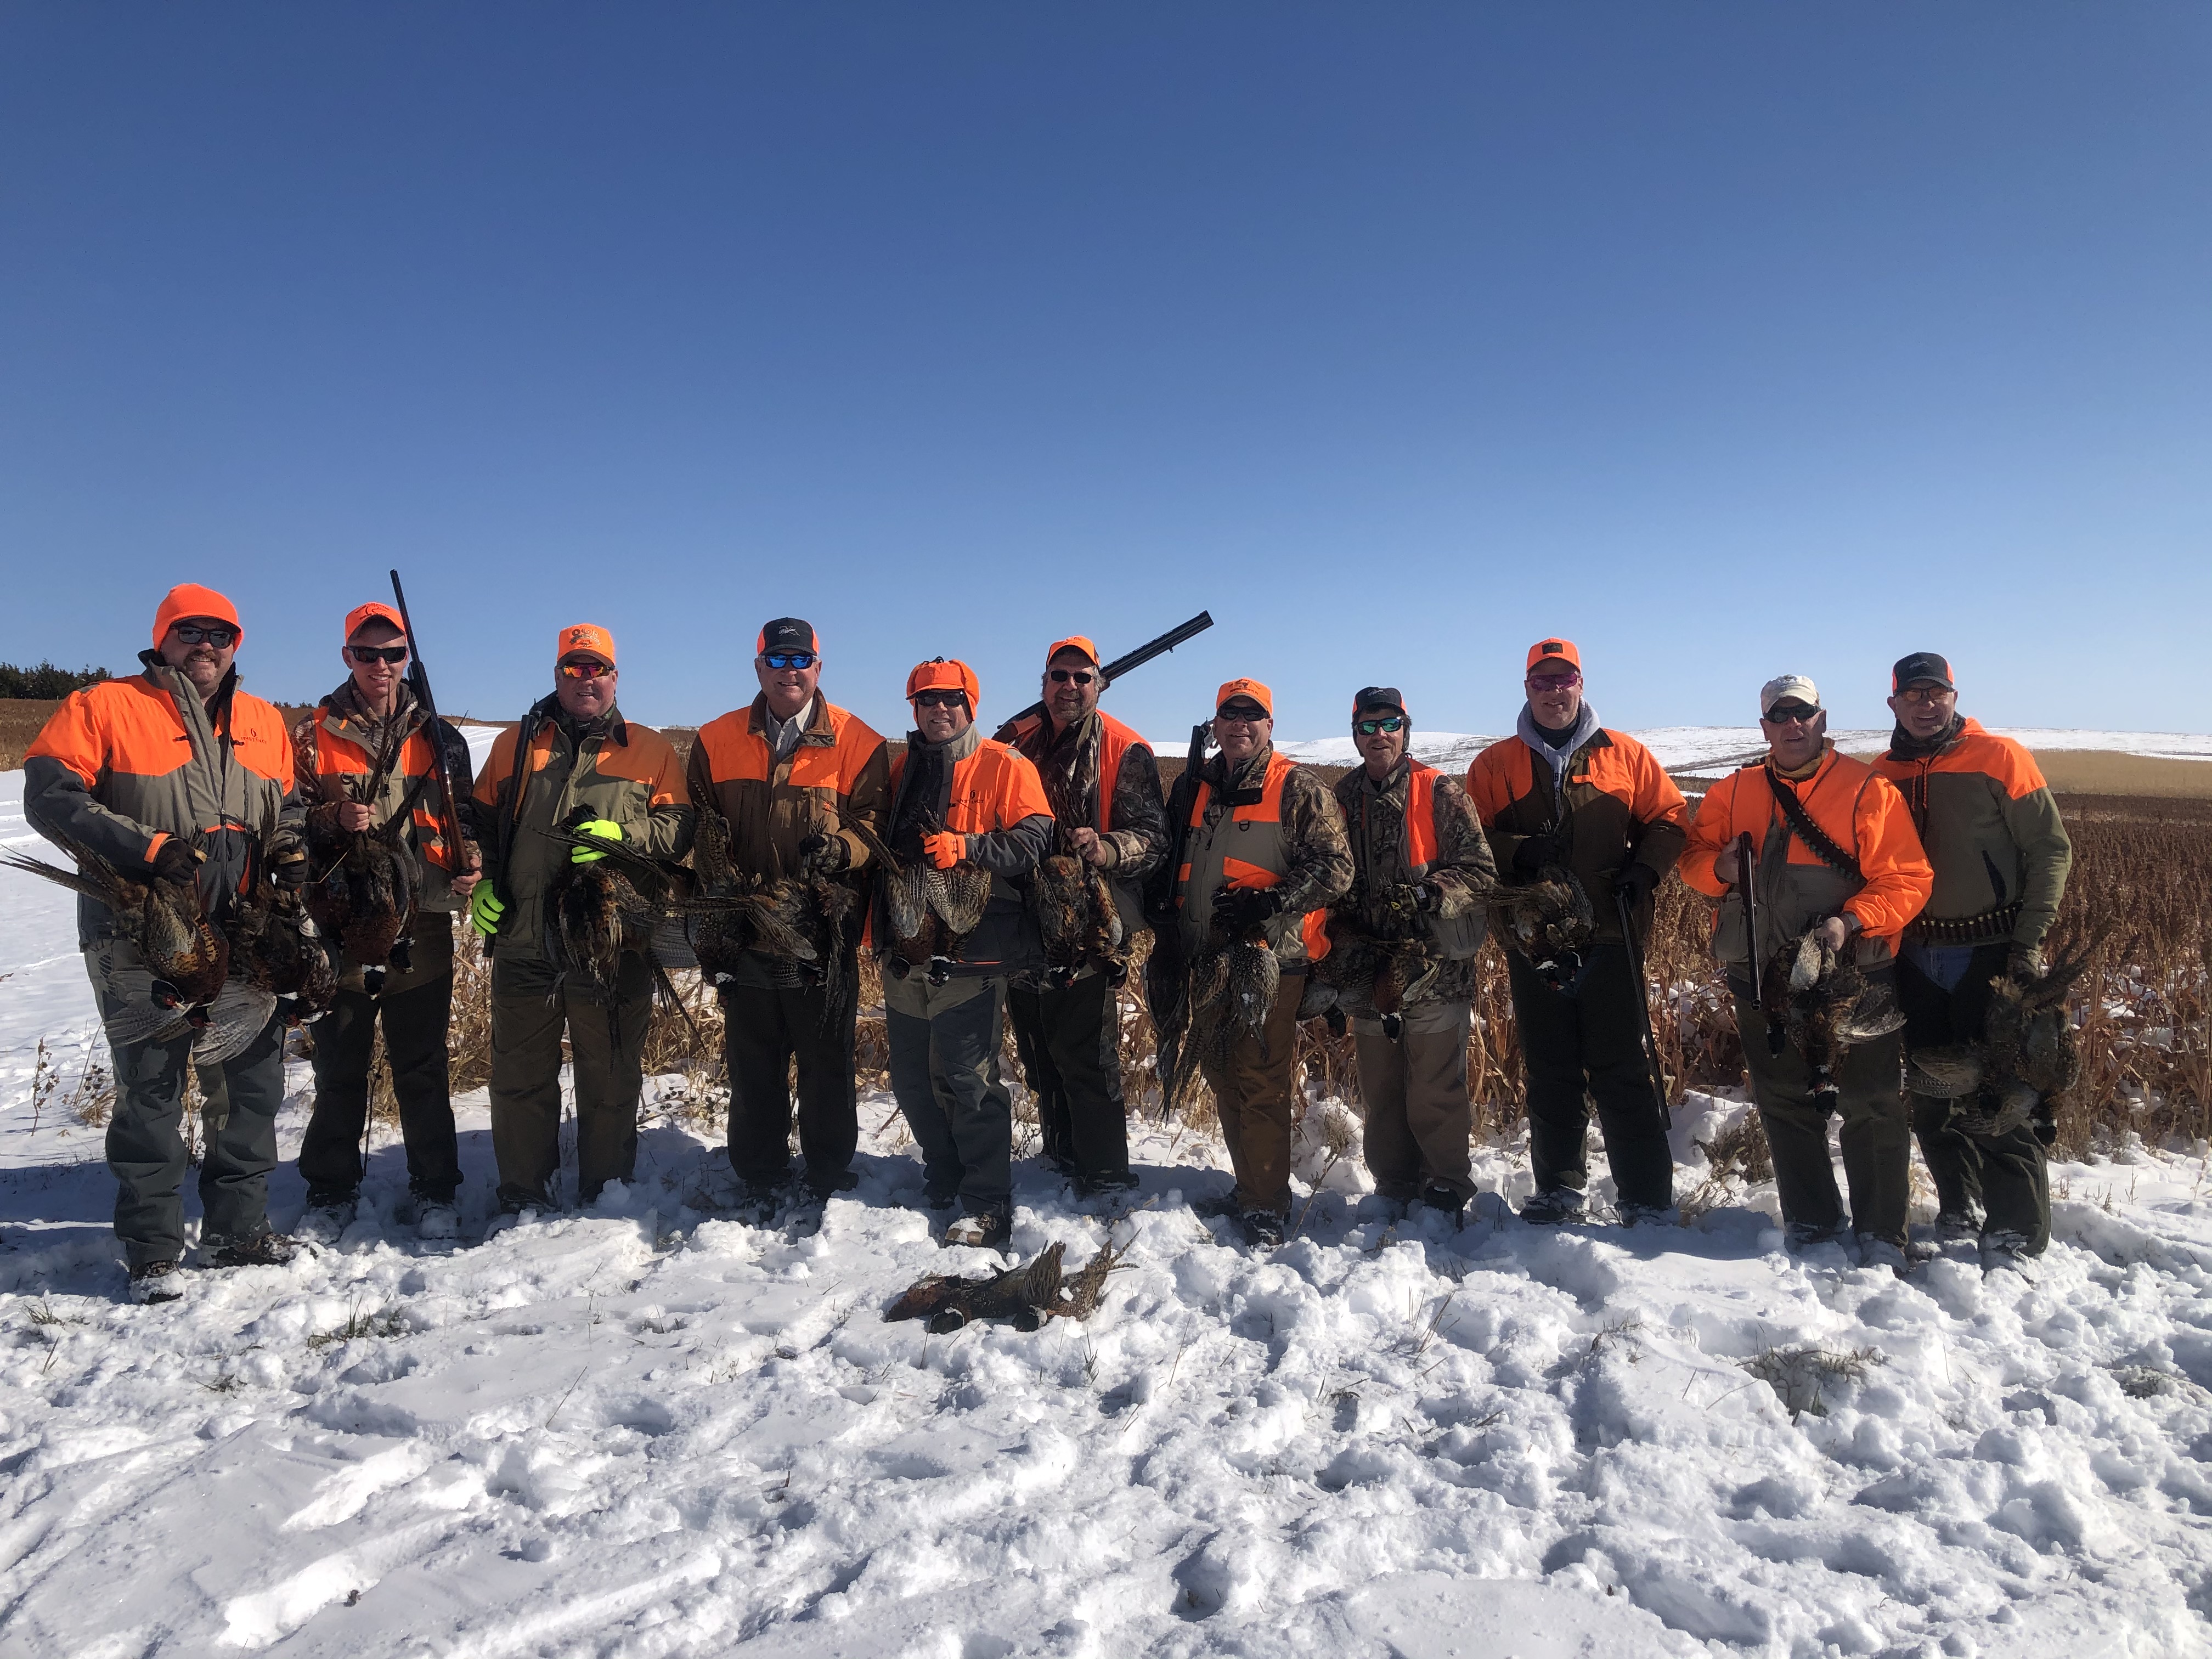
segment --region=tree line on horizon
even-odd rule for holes
[[[44,660],[33,668],[0,661],[0,699],[60,699],[86,687],[113,678],[110,671],[104,667],[67,671]]]

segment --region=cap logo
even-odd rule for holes
[[[588,630],[582,627],[572,628],[569,633],[569,643],[572,647],[583,645],[589,637]]]
[[[1540,648],[1547,654],[1555,654],[1564,650],[1563,642],[1556,641],[1547,641]]]

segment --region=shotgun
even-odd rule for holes
[[[1762,1009],[1762,976],[1759,948],[1759,932],[1755,891],[1756,859],[1753,836],[1747,831],[1740,834],[1735,844],[1738,863],[1737,891],[1743,913],[1751,985],[1751,1006],[1755,1009]]]
[[[1643,946],[1626,893],[1617,890],[1614,897],[1635,982],[1635,999],[1639,1014],[1644,1049],[1662,1133],[1671,1127],[1669,1093],[1651,1019]]]
[[[1101,691],[1130,672],[1213,626],[1210,612],[1202,612],[1107,664],[1100,665]],[[1012,742],[1015,726],[1025,720],[1046,715],[1046,704],[1041,700],[1020,710],[1004,722],[994,735],[994,741]]]
[[[433,771],[441,790],[440,833],[451,860],[449,876],[459,876],[466,867],[458,811],[458,799],[443,734],[425,667],[398,571],[394,568],[390,574],[409,649],[408,682],[424,717],[424,732],[431,751]]]

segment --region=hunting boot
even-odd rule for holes
[[[1003,1249],[1011,1240],[1011,1216],[1005,1211],[984,1211],[963,1216],[948,1226],[942,1241],[944,1247],[968,1247],[994,1249]]]
[[[1551,1225],[1577,1223],[1584,1218],[1585,1196],[1579,1189],[1561,1187],[1535,1194],[1523,1203],[1518,1213],[1522,1220],[1531,1224]]]
[[[127,1298],[135,1304],[153,1305],[179,1301],[184,1297],[184,1281],[176,1260],[158,1260],[147,1262],[130,1270]]]

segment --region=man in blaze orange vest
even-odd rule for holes
[[[1045,714],[1025,716],[1000,733],[1036,766],[1056,822],[1056,845],[1103,872],[1128,934],[1144,925],[1137,885],[1157,866],[1169,841],[1157,760],[1146,741],[1097,707],[1104,688],[1096,646],[1086,636],[1073,635],[1051,646],[1041,686]],[[1073,1182],[1079,1196],[1133,1188],[1138,1182],[1130,1170],[1118,1048],[1119,1028],[1116,983],[1095,964],[1086,963],[1063,983],[1041,973],[1018,976],[1009,988],[1009,1015],[1031,1091],[1036,1099],[1044,1157]]]
[[[1037,966],[1042,952],[1018,883],[1049,850],[1054,826],[1042,783],[1031,762],[1007,745],[983,738],[973,722],[980,684],[966,663],[939,658],[915,666],[906,687],[917,726],[890,762],[890,847],[905,871],[968,867],[976,880],[988,876],[988,897],[975,930],[919,962],[902,955],[879,895],[872,933],[881,959],[893,1092],[923,1155],[926,1198],[932,1209],[963,1209],[944,1235],[944,1243],[996,1249],[1011,1233],[1012,1102],[998,1069],[1000,1036],[1009,975]]]
[[[461,1180],[448,1080],[447,1042],[453,988],[453,923],[481,866],[475,843],[465,839],[457,854],[442,841],[443,805],[431,741],[442,744],[449,777],[465,791],[474,770],[465,739],[442,720],[433,734],[404,677],[409,648],[401,619],[392,606],[370,601],[347,615],[341,653],[349,678],[292,730],[297,784],[307,811],[308,840],[331,860],[343,855],[353,833],[380,830],[415,798],[399,845],[416,862],[417,910],[411,931],[372,988],[363,965],[338,953],[338,995],[313,1032],[314,1105],[297,1161],[309,1193],[302,1233],[334,1239],[354,1220],[363,1168],[361,1147],[368,1109],[372,1047],[380,1018],[400,1121],[415,1224],[420,1237],[449,1239],[456,1232],[455,1193]],[[388,756],[385,781],[374,800],[358,798]]]
[[[1646,748],[1626,732],[1604,727],[1584,697],[1580,652],[1572,641],[1553,637],[1531,646],[1525,665],[1526,700],[1514,736],[1482,750],[1468,770],[1468,788],[1488,832],[1501,878],[1509,884],[1572,878],[1590,903],[1595,934],[1577,975],[1560,982],[1509,948],[1510,984],[1523,1056],[1535,1190],[1519,1212],[1526,1221],[1549,1224],[1577,1221],[1583,1213],[1589,1105],[1594,1100],[1623,1222],[1660,1218],[1672,1207],[1673,1166],[1663,1102],[1656,1097],[1644,1044],[1644,985],[1620,923],[1621,900],[1648,937],[1656,889],[1681,854],[1686,805],[1678,788]]]
[[[1351,1018],[1364,1112],[1364,1154],[1376,1188],[1368,1212],[1395,1221],[1417,1200],[1457,1225],[1474,1188],[1471,1173],[1472,1109],[1466,1080],[1475,963],[1485,935],[1486,904],[1497,886],[1494,860],[1476,812],[1459,782],[1409,756],[1410,716],[1396,688],[1367,687],[1356,695],[1352,709],[1353,741],[1363,760],[1335,785],[1356,870],[1352,888],[1329,912],[1331,949],[1320,974],[1340,986],[1335,1006]]]
[[[863,721],[818,693],[822,659],[816,630],[804,619],[780,617],[760,629],[754,663],[760,691],[750,707],[723,714],[701,729],[690,757],[687,787],[696,809],[718,813],[727,829],[731,866],[744,880],[763,884],[812,878],[856,888],[871,874],[867,845],[846,826],[857,823],[879,837],[884,828],[890,761],[884,740]],[[728,1130],[729,1161],[756,1212],[779,1204],[790,1172],[791,1069],[796,1059],[799,1127],[806,1193],[816,1203],[857,1184],[851,1168],[858,1136],[854,1046],[860,921],[855,915],[835,964],[805,963],[755,945],[717,990],[725,1014],[725,1048],[732,1091]]]
[[[1713,947],[1729,980],[1754,1098],[1770,1144],[1788,1245],[1796,1250],[1856,1234],[1862,1264],[1905,1272],[1911,1143],[1897,1032],[1851,1043],[1826,1080],[1794,1040],[1770,1041],[1781,1010],[1751,1006],[1753,981],[1810,932],[1851,958],[1871,981],[1893,981],[1896,942],[1929,896],[1934,878],[1903,798],[1866,763],[1838,753],[1826,736],[1826,715],[1811,678],[1791,674],[1770,680],[1760,690],[1761,728],[1771,754],[1721,780],[1702,799],[1680,868],[1689,886],[1720,901]],[[1739,837],[1751,836],[1759,939],[1749,939],[1740,886]],[[1851,1201],[1847,1224],[1830,1157],[1827,1116],[1840,1114],[1839,1141]]]
[[[1237,1178],[1233,1202],[1248,1246],[1266,1250],[1281,1243],[1289,1208],[1297,1013],[1310,961],[1327,952],[1327,908],[1349,889],[1353,872],[1342,812],[1325,781],[1273,750],[1272,691],[1264,684],[1245,677],[1219,687],[1212,733],[1221,752],[1179,778],[1169,805],[1169,823],[1183,824],[1183,849],[1171,892],[1185,960],[1196,964],[1237,940],[1262,936],[1276,957],[1281,978],[1259,1034],[1237,1024],[1218,1058],[1206,1032],[1192,1031]]]
[[[159,605],[140,674],[98,683],[70,696],[32,743],[24,766],[23,811],[32,828],[127,877],[140,870],[196,884],[208,917],[226,918],[265,858],[278,884],[297,888],[308,869],[290,743],[279,711],[241,690],[234,661],[244,634],[237,611],[225,595],[194,583],[173,587]],[[203,1255],[217,1267],[282,1263],[293,1253],[290,1242],[269,1230],[265,1177],[278,1157],[274,1116],[283,1098],[283,1017],[272,1010],[257,1024],[252,1002],[227,994],[203,1009],[181,1009],[104,903],[88,896],[78,902],[79,940],[112,1051],[118,1097],[106,1134],[106,1157],[118,1183],[114,1230],[125,1246],[133,1301],[177,1300],[185,1243],[179,1191],[188,1164],[181,1129],[186,1065],[195,1065],[204,1085],[226,1097],[228,1115],[210,1127],[200,1176]],[[222,1018],[234,1000],[249,1015],[235,1026]],[[260,828],[273,817],[278,830],[264,845]]]

